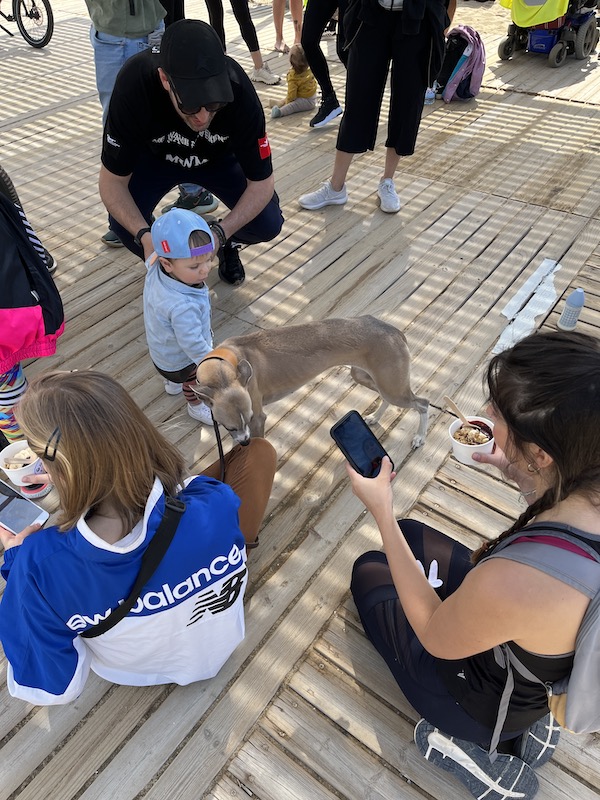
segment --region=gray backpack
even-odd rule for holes
[[[574,661],[570,675],[552,684],[543,682],[522,663],[506,644],[494,648],[494,655],[498,664],[507,670],[507,679],[500,703],[497,720],[489,752],[495,751],[505,721],[514,684],[513,669],[527,680],[544,685],[548,695],[549,708],[559,724],[574,733],[600,732],[600,535],[586,533],[570,526],[559,524],[535,523],[508,537],[496,546],[488,558],[500,557],[532,566],[573,587],[589,597],[591,601],[580,626],[576,639]],[[521,542],[513,545],[514,540],[523,537],[549,536],[570,542],[589,554],[591,558],[545,543]]]

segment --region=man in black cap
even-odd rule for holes
[[[274,187],[270,150],[262,107],[255,90],[243,69],[225,54],[218,36],[210,26],[198,20],[182,20],[170,26],[163,37],[159,52],[145,51],[127,61],[118,75],[110,102],[104,136],[99,184],[101,197],[110,215],[110,225],[128,249],[146,259],[153,251],[150,230],[153,209],[162,196],[179,183],[199,183],[218,197],[231,210],[220,222],[211,224],[219,250],[219,277],[236,287],[243,282],[245,275],[239,256],[240,245],[272,240],[280,231],[283,219]]]

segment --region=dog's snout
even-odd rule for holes
[[[248,446],[250,443],[250,437],[239,442],[242,446]]]

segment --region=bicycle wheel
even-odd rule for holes
[[[0,166],[0,193],[4,195],[13,202],[20,205],[20,201],[13,183],[7,172]]]
[[[53,35],[54,21],[52,9],[48,0],[13,0],[13,14],[20,33],[28,44],[35,48],[41,48],[48,44]]]

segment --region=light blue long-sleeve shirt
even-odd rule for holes
[[[160,269],[158,258],[153,254],[146,262],[147,273],[143,293],[144,318],[146,334],[150,355],[154,364],[162,370],[172,372],[178,371],[193,363],[199,363],[204,356],[213,349],[213,336],[211,328],[211,314],[208,288],[204,285],[198,288],[183,283],[170,277]]]

